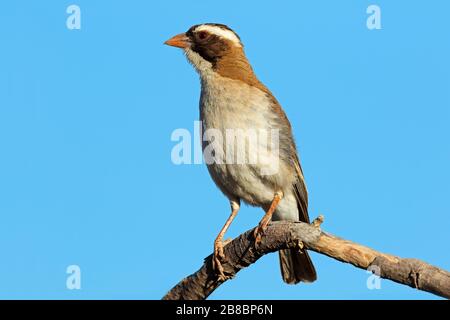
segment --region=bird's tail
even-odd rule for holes
[[[300,282],[312,282],[317,279],[317,275],[315,269],[307,251],[306,250],[290,249],[279,250],[280,265],[283,281],[289,284],[296,284]]]

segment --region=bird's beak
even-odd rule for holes
[[[190,45],[190,41],[188,37],[187,37],[185,33],[181,33],[171,38],[165,42],[164,43],[164,44],[175,47],[182,48],[182,49],[186,48]]]

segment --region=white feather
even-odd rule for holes
[[[187,49],[184,49],[185,54],[189,62],[192,64],[202,77],[206,77],[207,76],[213,72],[212,68],[212,64],[208,61],[204,59],[197,53],[191,49],[189,48],[185,48]]]
[[[201,25],[195,29],[196,33],[198,31],[205,31],[211,34],[213,34],[223,38],[231,41],[237,46],[242,47],[242,45],[239,39],[234,32],[231,31],[217,26],[210,25],[204,24],[206,25]]]

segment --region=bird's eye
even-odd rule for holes
[[[203,31],[200,31],[198,34],[198,38],[201,40],[203,40],[207,38],[208,36],[207,32]]]

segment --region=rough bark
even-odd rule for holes
[[[231,278],[235,276],[237,272],[255,262],[265,254],[288,248],[305,248],[328,256],[343,262],[349,263],[359,268],[370,270],[383,278],[391,280],[420,290],[427,291],[446,298],[450,298],[450,273],[446,271],[428,264],[417,259],[406,259],[382,253],[361,245],[332,235],[320,230],[320,225],[323,219],[320,215],[311,225],[300,222],[274,222],[269,225],[259,246],[255,248],[252,234],[253,230],[245,232],[226,245],[224,251],[227,258],[223,265],[226,274]],[[182,280],[163,297],[164,300],[198,300],[205,299],[224,282],[218,280],[216,275],[212,268],[212,254],[206,258],[202,267],[196,272]]]

